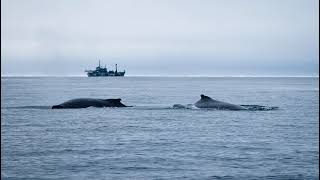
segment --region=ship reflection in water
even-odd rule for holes
[[[125,72],[125,70],[122,72],[118,71],[117,68],[117,64],[115,64],[115,71],[112,70],[110,71],[107,70],[106,65],[103,69],[100,65],[100,59],[99,61],[99,66],[96,67],[96,70],[85,70],[85,72],[87,72],[88,77],[92,77],[105,76],[124,76]]]

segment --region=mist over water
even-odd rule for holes
[[[291,76],[318,76],[319,42],[319,2],[315,0],[268,0],[252,1],[248,0],[240,1],[204,1],[200,2],[192,0],[183,1],[179,0],[149,1],[142,0],[134,1],[122,0],[118,1],[86,0],[71,0],[67,2],[61,0],[45,2],[38,0],[23,1],[17,0],[3,0],[1,8],[1,51],[1,75],[81,75],[85,69],[95,69],[99,59],[110,68],[116,63],[130,75],[197,75],[222,76],[235,75],[256,76],[262,75]]]

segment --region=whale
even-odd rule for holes
[[[192,109],[196,108],[203,109],[208,109],[227,110],[240,110],[259,111],[263,111],[276,110],[280,108],[276,106],[272,106],[252,105],[238,105],[225,102],[216,100],[208,96],[201,94],[201,99],[195,103],[193,104],[181,105],[183,104],[175,104],[171,107],[174,109]]]
[[[121,99],[120,98],[116,99],[104,99],[86,98],[80,98],[76,99],[72,99],[70,100],[57,105],[53,105],[52,108],[53,109],[70,109],[79,108],[96,107],[127,107],[127,106],[121,103]]]
[[[201,99],[194,104],[196,108],[210,108],[215,109],[232,110],[246,110],[248,109],[242,106],[229,103],[221,101],[216,100],[208,96],[202,94],[200,95]]]

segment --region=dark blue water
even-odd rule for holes
[[[2,87],[1,92],[1,178],[16,179],[22,178],[37,179],[319,179],[319,109],[319,89],[318,78],[200,78],[136,77],[102,78],[70,77],[12,78],[1,78]],[[250,104],[280,107],[276,110],[266,111],[238,111],[191,109],[171,109],[173,104],[187,104],[194,103],[200,98],[200,94],[205,94],[219,100],[237,104]],[[130,108],[98,108],[53,110],[48,107],[78,97],[107,98],[122,98],[123,104],[135,106]]]

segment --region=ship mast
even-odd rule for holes
[[[117,73],[117,64],[115,64],[115,68],[116,68],[115,72]]]
[[[100,67],[100,58],[99,60],[99,69]]]

